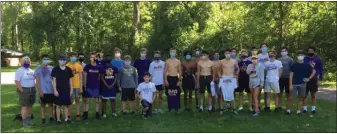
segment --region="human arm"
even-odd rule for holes
[[[23,73],[18,69],[15,74],[15,82],[16,86],[20,93],[24,92],[23,91],[23,90],[22,86],[20,82],[22,77],[23,77]]]
[[[182,78],[182,72],[181,63],[179,60],[178,69],[178,81],[176,85],[176,86],[180,87],[180,85]]]
[[[263,65],[260,64],[262,63],[258,63],[258,68],[256,68],[256,72],[258,69],[259,74],[258,72],[258,76],[260,80],[261,88],[264,86],[265,76],[265,69]]]
[[[199,84],[200,76],[201,68],[198,62],[197,64],[197,79],[196,84],[197,82],[197,88],[200,88],[200,82]]]
[[[291,71],[289,75],[289,90],[291,91],[293,88],[293,83],[292,85],[293,77],[293,72]]]
[[[164,81],[166,86],[170,86],[169,85],[167,78],[168,64],[167,65],[168,61],[166,61],[164,71],[164,76],[163,74],[164,78]]]
[[[248,66],[246,72],[249,76],[252,70],[253,66],[252,64],[251,64],[249,65]]]
[[[134,69],[134,73],[133,73],[135,84],[138,85],[138,74],[136,69]]]
[[[56,88],[56,77],[53,77],[53,84],[54,94],[57,98],[59,95]]]

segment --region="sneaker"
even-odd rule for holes
[[[225,110],[220,110],[220,115],[223,115],[224,111]]]
[[[243,107],[241,105],[238,110],[239,111],[243,110]]]
[[[261,112],[253,112],[255,113],[251,116],[255,117],[260,115],[258,114]]]
[[[81,120],[81,119],[80,115],[76,115],[76,119],[77,121]]]
[[[316,114],[316,111],[314,110],[313,109],[312,114]]]
[[[96,112],[96,119],[100,120],[100,117],[99,112]]]
[[[204,110],[200,109],[199,108],[199,112],[202,112]]]
[[[212,108],[212,112],[215,112],[216,110],[214,106]]]
[[[238,115],[238,111],[237,110],[233,110],[233,113],[237,115]]]
[[[303,113],[307,113],[307,110],[303,110]]]
[[[270,112],[270,107],[266,107],[265,106],[264,111],[269,112]]]
[[[117,117],[117,114],[116,113],[112,113],[113,118],[114,117]]]
[[[46,120],[44,119],[42,119],[41,123],[44,124],[46,123]]]
[[[59,125],[61,124],[61,121],[57,121],[56,124]]]
[[[128,114],[126,112],[122,112],[123,116],[124,115]]]
[[[280,108],[275,108],[275,112],[280,112],[281,111]]]
[[[291,115],[291,112],[286,112],[286,115]]]
[[[105,114],[102,115],[103,118],[107,118],[107,115]]]
[[[56,120],[53,118],[49,118],[49,122],[54,122]]]
[[[69,124],[71,123],[71,120],[69,119],[64,121]]]
[[[295,115],[300,116],[301,116],[301,113],[298,113]]]

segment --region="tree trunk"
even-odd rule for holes
[[[281,46],[284,46],[283,37],[283,20],[284,16],[283,11],[283,2],[281,1],[278,6],[279,6],[279,16],[280,14],[279,23],[279,41],[281,44]]]
[[[131,50],[133,50],[132,48],[134,47],[136,43],[136,39],[139,28],[140,20],[140,2],[138,1],[134,1],[133,4],[133,30],[131,34],[131,38],[128,49],[129,49],[129,52],[134,52]]]

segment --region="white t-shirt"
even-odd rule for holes
[[[138,85],[137,89],[138,93],[139,91],[140,93],[141,98],[146,100],[147,101],[152,104],[152,100],[153,94],[154,93],[156,92],[156,88],[154,83],[150,82],[148,83],[142,82],[142,83]]]
[[[159,62],[154,61],[150,64],[149,71],[149,72],[152,76],[152,82],[156,85],[162,85],[164,80],[163,78],[165,66],[165,62],[160,60]]]
[[[263,64],[261,65],[265,65],[265,63],[269,61],[269,57],[268,53],[264,54],[260,53],[259,55],[258,53],[258,62],[261,63]]]
[[[28,88],[35,87],[35,79],[34,72],[30,69],[31,68],[27,69],[23,67],[21,67],[16,71],[15,76],[15,80],[20,82],[21,86],[24,87]]]
[[[276,60],[272,62],[270,61],[266,62],[265,65],[265,69],[267,70],[266,81],[267,82],[278,82],[279,80],[279,70],[282,69],[283,66],[282,65],[281,61],[277,60]]]

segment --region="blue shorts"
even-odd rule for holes
[[[99,98],[99,89],[95,89],[87,88],[86,91],[88,94],[88,98]]]
[[[68,92],[59,92],[59,96],[57,98],[55,102],[56,105],[62,106],[66,106],[71,105],[71,100],[70,93]]]
[[[115,99],[116,97],[116,88],[109,89],[105,88],[103,88],[102,91],[102,99]]]

